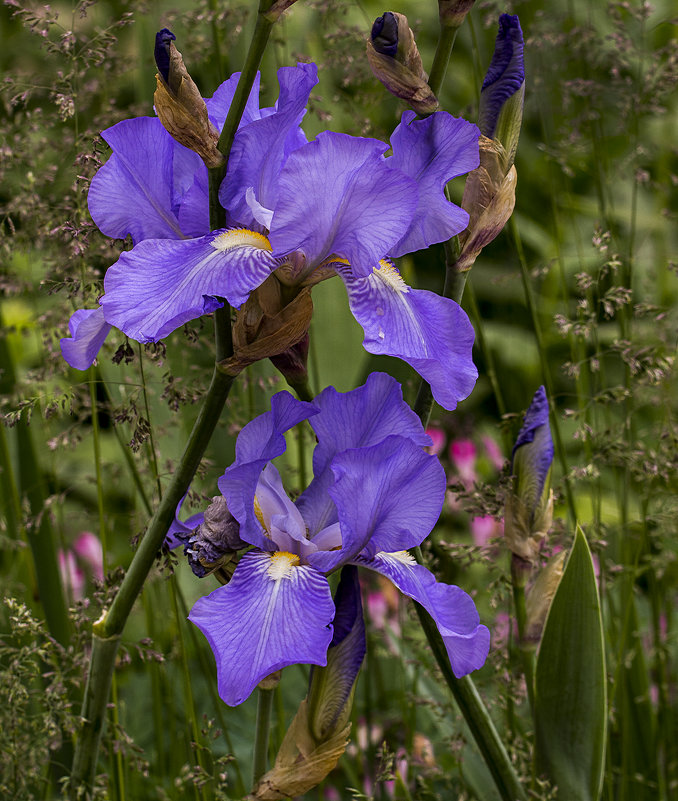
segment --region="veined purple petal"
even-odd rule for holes
[[[276,255],[282,256],[298,250],[304,254],[308,265],[317,265],[332,254],[349,261],[354,274],[366,275],[404,234],[408,228],[417,205],[417,183],[400,171],[390,169],[381,157],[387,146],[378,140],[358,138],[324,131],[313,141],[293,152],[288,159],[279,177],[279,199],[275,208],[269,237]]]
[[[280,668],[296,663],[327,664],[327,650],[332,638],[332,621],[335,611],[327,580],[310,566],[299,564],[298,557],[283,552],[267,553],[254,550],[244,555],[229,583],[196,602],[188,618],[199,627],[208,640],[216,659],[219,695],[231,707],[242,703],[251,693],[259,681]]]
[[[213,233],[198,239],[176,241],[164,240],[146,240],[120,256],[119,260],[107,271],[105,278],[105,294],[101,301],[108,320],[134,339],[141,342],[157,341],[184,323],[212,311],[222,305],[215,297],[224,297],[236,308],[243,304],[251,291],[262,283],[277,266],[267,239],[258,233],[237,229]]]
[[[197,238],[210,234],[208,180],[206,168],[197,171],[193,177],[193,181],[184,194],[178,212],[179,224],[187,237]]]
[[[261,472],[267,463],[284,452],[286,448],[284,433],[300,422],[318,413],[314,404],[298,401],[289,393],[284,391],[273,396],[271,400],[271,410],[259,416],[246,425],[238,435],[235,461],[218,480],[218,487],[227,502],[229,510],[241,525],[240,538],[265,550],[274,550],[275,544],[267,538],[255,512],[254,499]]]
[[[493,138],[501,109],[504,104],[513,94],[519,90],[525,79],[523,49],[523,36],[518,15],[501,14],[499,18],[499,28],[492,60],[482,86],[479,113],[479,127],[483,134],[489,138]]]
[[[385,259],[367,278],[354,278],[347,269],[336,267],[346,286],[351,312],[366,334],[362,345],[370,353],[391,355],[402,359],[411,365],[430,385],[435,400],[444,408],[451,410],[472,391],[478,375],[472,360],[474,332],[468,317],[458,304],[451,300],[425,290],[416,290],[409,287],[392,264]]]
[[[415,111],[408,110],[403,113],[401,122],[391,136],[393,155],[385,160],[388,166],[397,169],[416,180],[418,187],[418,205],[407,232],[390,250],[390,256],[395,257],[425,248],[432,244],[444,241],[464,230],[468,226],[469,217],[467,212],[447,200],[444,191],[446,183],[454,177],[465,174],[479,165],[478,128],[465,120],[456,118],[441,110],[422,120],[415,120]]]
[[[141,117],[121,122],[102,132],[102,136],[114,152],[93,178],[88,195],[88,205],[93,220],[104,234],[117,238],[125,238],[129,233],[135,243],[152,238],[179,239],[184,238],[174,210],[175,201],[173,169],[176,144],[157,118]]]
[[[309,554],[308,560],[316,569],[328,572],[349,561],[361,552],[397,551],[420,544],[433,528],[440,514],[444,500],[446,484],[445,473],[437,457],[426,454],[421,447],[402,437],[390,436],[377,445],[344,451],[335,456],[330,466],[336,480],[328,491],[336,506],[341,527],[342,545],[341,550]]]
[[[375,445],[391,435],[398,435],[412,440],[415,444],[423,447],[430,444],[430,439],[424,430],[418,417],[404,401],[400,384],[393,378],[383,373],[372,373],[363,386],[346,393],[340,393],[333,387],[328,387],[313,400],[314,404],[321,412],[310,421],[318,440],[313,456],[314,480],[296,502],[313,537],[318,532],[336,521],[336,510],[327,490],[334,482],[334,477],[328,466],[336,454],[349,449]]]
[[[212,97],[205,99],[209,118],[217,130],[221,132],[231,105],[240,76],[241,72],[236,72],[220,85]],[[259,108],[259,95],[260,73],[257,72],[241,119],[239,125],[239,129],[262,117]]]
[[[367,567],[389,578],[399,590],[421,604],[433,618],[443,639],[454,674],[459,678],[482,667],[489,653],[490,635],[489,630],[479,623],[478,613],[471,597],[457,586],[438,583],[435,578],[425,567],[419,565],[405,550],[398,553],[378,553],[372,558],[360,556],[353,563]]]
[[[80,370],[86,370],[93,363],[111,328],[110,324],[105,321],[103,308],[101,306],[92,310],[77,310],[71,317],[69,321],[69,331],[72,338],[61,338],[60,344],[63,357],[71,367]]]
[[[299,140],[298,127],[304,114],[310,91],[317,82],[317,68],[315,64],[300,64],[296,67],[285,67],[278,70],[280,94],[274,113],[240,129],[236,135],[231,153],[227,175],[220,189],[219,198],[222,205],[230,211],[234,218],[245,224],[249,224],[255,220],[246,199],[246,193],[249,188],[253,189],[256,201],[267,209],[273,209],[278,199],[278,178],[284,161],[292,146],[305,143],[304,136]]]

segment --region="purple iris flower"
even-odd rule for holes
[[[273,396],[270,410],[243,427],[236,444],[236,458],[217,484],[239,526],[239,537],[254,547],[242,556],[230,582],[197,601],[188,617],[206,635],[216,658],[220,696],[231,706],[245,701],[260,680],[279,668],[296,663],[327,664],[327,650],[334,638],[335,610],[327,575],[346,564],[362,565],[387,577],[405,594],[419,602],[434,619],[444,640],[454,673],[459,677],[482,666],[489,650],[489,631],[480,622],[474,603],[462,589],[441,583],[406,550],[420,544],[436,523],[442,507],[446,484],[445,473],[437,458],[423,451],[430,441],[415,413],[403,402],[400,386],[389,376],[376,372],[358,389],[342,395],[330,386],[310,403],[298,401],[285,391]],[[292,503],[271,460],[285,452],[284,433],[302,420],[308,420],[318,439],[313,458],[314,477],[310,486]]]
[[[409,288],[390,259],[448,239],[467,227],[468,214],[445,198],[445,183],[479,165],[477,127],[441,111],[419,121],[407,110],[388,143],[325,131],[309,143],[299,127],[311,89],[318,82],[315,64],[279,69],[280,96],[274,108],[259,110],[255,85],[234,143],[219,198],[228,215],[229,228],[209,231],[206,169],[197,156],[173,141],[154,117],[122,122],[103,133],[114,154],[94,178],[88,199],[92,217],[103,232],[116,237],[132,236],[135,248],[122,254],[106,274],[102,304],[104,321],[140,342],[157,341],[184,323],[219,307],[221,296],[237,309],[274,270],[281,283],[300,288],[338,273],[345,284],[352,313],[364,329],[364,347],[371,353],[393,355],[406,361],[431,385],[434,398],[449,410],[470,393],[478,374],[471,358],[474,333],[467,316],[455,302],[426,291]],[[217,131],[222,127],[239,76],[233,75],[206,104]],[[79,360],[68,362],[82,370],[93,348],[85,347]]]

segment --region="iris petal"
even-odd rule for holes
[[[92,310],[77,310],[71,317],[69,323],[69,331],[72,338],[61,338],[60,344],[63,357],[71,367],[81,370],[85,370],[93,363],[111,328],[105,320],[102,306]]]
[[[308,555],[309,563],[318,569],[327,572],[348,561],[365,549],[370,553],[383,550],[399,550],[420,544],[432,529],[439,516],[444,501],[446,482],[445,473],[437,457],[431,456],[409,440],[398,436],[391,436],[376,445],[348,450],[335,456],[331,464],[336,483],[327,490],[335,503],[341,528],[342,546],[341,550]]]
[[[476,168],[479,163],[478,139],[480,132],[476,126],[462,119],[455,118],[445,112],[437,112],[423,120],[415,120],[415,112],[408,110],[403,113],[401,122],[391,136],[393,155],[386,160],[387,165],[397,169],[416,180],[418,187],[418,205],[406,234],[390,250],[390,256],[395,257],[425,248],[432,244],[444,241],[464,230],[468,226],[469,217],[467,212],[447,200],[444,191],[446,183],[453,178]]]
[[[453,301],[425,290],[415,290],[406,285],[395,268],[388,261],[384,262],[366,278],[354,278],[346,268],[336,268],[345,283],[352,314],[362,327],[365,334],[363,345],[368,352],[398,357],[410,364],[430,385],[435,400],[444,408],[451,410],[471,392],[477,378],[477,371],[472,360],[474,332],[466,313]]]
[[[291,153],[279,177],[279,198],[275,208],[269,237],[276,254],[282,256],[299,250],[304,254],[307,264],[315,266],[332,254],[348,260],[355,274],[366,275],[407,230],[417,205],[417,183],[399,171],[388,168],[382,157],[387,145],[376,140],[360,138],[324,131],[315,140]]]
[[[359,556],[353,563],[367,567],[389,578],[399,590],[421,604],[433,618],[443,639],[454,674],[459,678],[483,666],[489,651],[490,635],[488,629],[479,623],[479,617],[472,598],[457,586],[439,583],[425,567],[418,565],[410,555],[404,551],[397,553],[379,553],[372,557]]]
[[[417,415],[403,401],[401,385],[393,378],[383,373],[372,373],[364,385],[347,393],[340,393],[333,387],[328,387],[314,399],[314,405],[321,411],[310,420],[318,440],[313,456],[314,479],[308,488],[300,497],[297,502],[312,537],[322,529],[337,521],[336,510],[327,490],[335,481],[329,466],[335,455],[345,450],[375,445],[391,435],[402,436],[423,447],[431,443]]]
[[[151,238],[179,239],[183,237],[174,209],[173,174],[175,143],[157,118],[142,117],[121,122],[103,132],[102,136],[112,149],[114,153],[93,177],[88,196],[88,204],[93,220],[102,232],[110,237],[123,238],[130,234],[135,243]]]
[[[298,423],[318,413],[314,404],[298,401],[288,392],[279,392],[271,400],[271,410],[259,416],[246,425],[239,434],[236,444],[236,460],[218,480],[218,488],[226,499],[230,511],[241,525],[240,536],[243,540],[266,550],[270,550],[276,546],[264,535],[262,527],[255,514],[254,499],[261,472],[267,463],[284,452],[286,448],[284,433]]]
[[[219,694],[226,703],[232,706],[242,703],[251,693],[259,681],[280,668],[297,663],[327,665],[327,649],[332,639],[335,609],[327,580],[310,566],[298,564],[298,558],[290,555],[251,551],[243,556],[230,582],[197,601],[190,613],[189,620],[199,627],[208,640],[216,659]]]
[[[212,311],[221,305],[216,297],[225,297],[236,309],[246,300],[250,291],[262,283],[277,266],[265,237],[253,232],[235,230],[215,233],[198,239],[177,241],[165,240],[146,240],[122,255],[108,271],[105,278],[106,293],[100,302],[105,308],[107,320],[137,341],[146,342],[160,339],[184,323]]]

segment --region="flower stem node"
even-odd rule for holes
[[[422,61],[412,32],[405,15],[393,12],[386,12],[375,20],[370,37],[367,42],[367,59],[375,77],[395,96],[406,101],[419,114],[426,115],[431,114],[439,108],[439,102],[427,83],[428,77],[423,68]]]
[[[440,24],[446,27],[455,28],[460,27],[476,0],[438,0]]]
[[[219,133],[209,120],[207,107],[196,85],[187,71],[181,54],[174,45],[175,36],[166,28],[156,34],[155,54],[156,64],[159,71],[156,75],[157,86],[154,96],[155,109],[162,124],[174,139],[200,156],[208,168],[218,167],[224,164],[224,158],[217,147]]]

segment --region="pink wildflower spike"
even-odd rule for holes
[[[432,444],[426,448],[427,452],[434,455],[439,455],[444,448],[446,440],[445,432],[441,429],[436,427],[430,427],[426,429],[426,434],[432,439]]]
[[[98,537],[94,534],[90,532],[82,532],[76,539],[73,546],[76,554],[90,569],[92,577],[102,582],[104,577],[103,568],[103,554],[102,545]]]
[[[458,472],[459,477],[464,484],[472,484],[477,478],[475,467],[477,456],[477,450],[475,444],[469,439],[460,439],[452,442],[449,451],[449,455]]]
[[[81,600],[84,596],[85,580],[85,574],[77,564],[74,553],[70,550],[59,550],[58,555],[58,563],[63,585],[70,600],[75,601]]]

